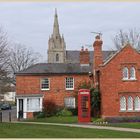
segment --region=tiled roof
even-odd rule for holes
[[[87,73],[92,70],[92,66],[91,65],[87,66],[83,66],[78,63],[69,64],[63,63],[40,63],[36,64],[30,67],[25,70],[21,71],[15,74],[18,75],[34,75],[49,74],[66,74],[64,73],[69,74],[82,74]]]

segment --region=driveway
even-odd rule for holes
[[[0,112],[2,112],[2,122],[9,122],[9,112],[11,112],[11,121],[16,121],[17,120],[16,117],[16,106],[12,106],[12,109],[10,110],[1,110]]]

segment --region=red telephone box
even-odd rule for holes
[[[90,122],[91,121],[90,110],[91,110],[90,103],[90,90],[86,89],[80,89],[78,92],[78,122]]]

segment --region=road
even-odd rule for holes
[[[17,120],[16,117],[16,106],[13,106],[11,110],[1,110],[0,112],[2,112],[2,122],[9,122],[9,112],[11,112],[11,121],[16,121]]]

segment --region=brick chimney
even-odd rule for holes
[[[90,61],[90,59],[89,52],[87,48],[84,50],[84,47],[82,47],[80,53],[80,64],[85,65],[89,65]]]
[[[103,62],[102,50],[102,46],[103,42],[101,39],[99,35],[98,34],[95,38],[95,40],[93,44],[94,51],[93,54],[93,81],[95,89],[97,86],[99,89],[99,64],[100,66]]]
[[[99,66],[99,65],[103,63],[102,49],[102,47],[103,41],[101,39],[99,35],[98,34],[95,38],[95,42],[93,44],[94,52],[93,56],[94,56],[93,60],[94,68],[95,69],[97,70]]]

